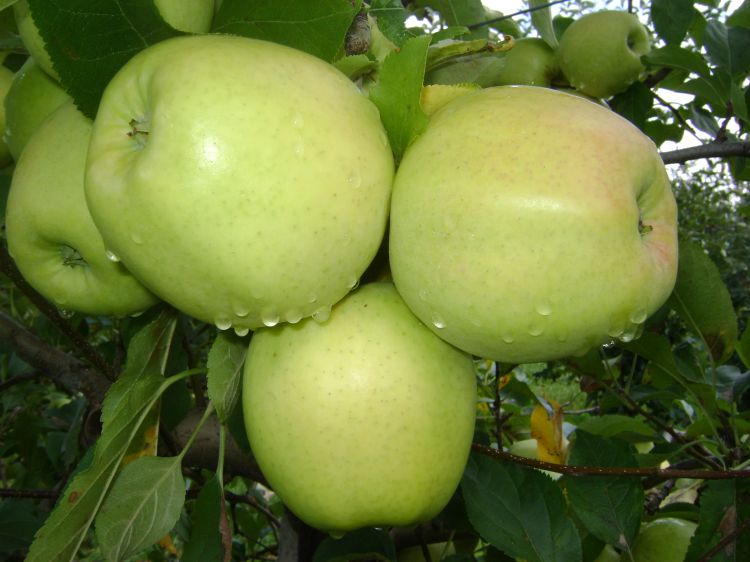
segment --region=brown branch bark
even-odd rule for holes
[[[72,356],[51,346],[30,331],[5,313],[0,311],[0,341],[15,350],[19,357],[32,367],[72,392],[81,392],[93,407],[99,407],[110,382],[99,372]]]
[[[474,451],[491,457],[516,463],[531,467],[574,476],[634,476],[643,477],[648,476],[659,477],[663,479],[684,478],[709,479],[713,480],[728,479],[750,478],[750,470],[713,470],[663,469],[656,467],[609,467],[561,465],[519,456],[474,443],[472,447]]]
[[[748,518],[732,532],[728,534],[697,561],[700,562],[708,562],[714,558],[719,552],[733,542],[745,531],[750,529],[750,518]]]
[[[737,141],[731,142],[712,143],[661,153],[662,160],[666,164],[680,164],[688,161],[705,158],[719,157],[723,158],[732,157],[750,157],[750,141]]]

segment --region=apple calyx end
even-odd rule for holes
[[[78,250],[66,244],[62,244],[59,249],[62,260],[62,265],[65,267],[71,267],[71,268],[88,266],[88,262],[83,257]]]

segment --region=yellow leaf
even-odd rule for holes
[[[139,458],[147,456],[155,456],[157,451],[158,439],[158,425],[156,426],[150,426],[143,432],[143,442],[140,449],[127,455],[123,458],[122,465],[123,467]]]
[[[168,534],[164,537],[158,541],[158,545],[174,556],[180,556],[172,540],[171,536]]]
[[[562,426],[563,420],[563,410],[555,400],[549,400],[535,407],[531,415],[531,436],[537,440],[537,456],[539,460],[559,464],[565,464],[567,444],[563,434]]]

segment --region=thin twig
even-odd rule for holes
[[[574,476],[657,476],[663,479],[690,478],[716,480],[750,478],[750,470],[702,470],[664,469],[657,467],[610,467],[562,465],[523,457],[475,443],[471,447],[476,452],[502,460],[510,461],[514,463],[536,468]]]
[[[34,370],[35,371],[30,371],[21,373],[6,380],[0,383],[0,392],[18,384],[44,376],[42,372]]]
[[[704,158],[723,157],[750,157],[750,141],[733,141],[735,142],[712,143],[661,153],[662,160],[666,164],[680,164],[689,161]]]
[[[708,562],[723,549],[738,538],[740,534],[749,529],[750,529],[750,518],[744,520],[742,524],[735,528],[732,532],[728,534],[712,548],[696,562]]]
[[[547,8],[557,4],[566,2],[569,0],[553,0],[553,1],[534,7],[522,10],[509,14],[466,26],[469,30],[473,30],[518,16]]]

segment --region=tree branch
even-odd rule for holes
[[[657,476],[662,479],[685,478],[708,479],[716,480],[723,479],[729,479],[750,478],[750,470],[697,470],[675,469],[662,469],[658,467],[609,467],[561,465],[519,456],[487,447],[476,443],[471,446],[474,451],[494,458],[544,470],[575,476]]]
[[[19,357],[35,369],[73,393],[81,392],[93,407],[98,407],[101,403],[109,383],[103,375],[72,356],[51,346],[30,331],[5,313],[0,310],[0,341],[16,351]]]
[[[737,141],[733,142],[712,143],[661,153],[662,160],[666,164],[680,164],[689,161],[704,158],[720,157],[724,158],[729,157],[750,157],[750,141]]]
[[[744,520],[742,524],[728,534],[697,561],[700,562],[708,562],[714,558],[719,552],[737,539],[742,533],[750,528],[750,518]]]

